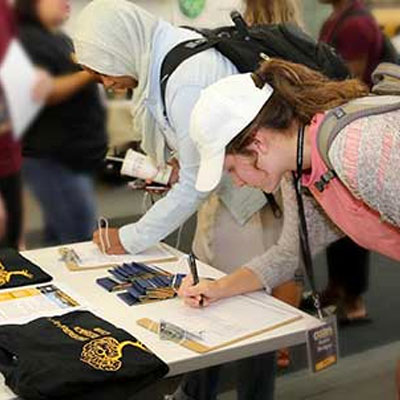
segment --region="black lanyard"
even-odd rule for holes
[[[298,136],[296,165],[297,169],[296,174],[294,172],[293,175],[298,209],[299,225],[300,249],[305,268],[306,274],[309,281],[312,292],[312,296],[314,301],[314,305],[317,311],[319,319],[323,319],[323,315],[320,302],[320,298],[316,288],[313,265],[313,261],[310,249],[306,218],[305,217],[304,203],[302,196],[302,185],[301,181],[303,172],[304,144],[305,128],[302,124],[298,131]]]

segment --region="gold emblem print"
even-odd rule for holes
[[[28,270],[12,271],[8,271],[6,270],[4,265],[0,262],[0,286],[3,286],[10,282],[13,276],[23,276],[27,278],[27,279],[31,279],[33,278],[33,274],[31,274]]]
[[[134,346],[144,351],[149,352],[145,346],[139,342],[125,341],[121,343],[113,337],[104,337],[99,339],[96,339],[84,345],[81,355],[81,361],[86,363],[96,369],[109,372],[113,372],[117,371],[121,368],[122,364],[121,358],[123,357],[123,348],[127,346]]]

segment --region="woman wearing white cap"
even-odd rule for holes
[[[200,295],[204,296],[204,305],[225,297],[262,289],[271,290],[283,282],[292,279],[299,262],[299,219],[292,173],[296,171],[299,154],[303,155],[301,184],[310,191],[311,196],[303,195],[310,247],[314,254],[345,234],[364,247],[377,251],[400,261],[400,182],[397,175],[400,165],[400,110],[356,119],[339,132],[329,148],[328,157],[335,173],[326,184],[325,174],[328,169],[318,150],[316,142],[319,129],[325,118],[325,112],[368,94],[367,88],[357,80],[339,82],[331,81],[316,72],[297,64],[272,59],[263,64],[255,74],[245,74],[228,77],[207,88],[203,93],[192,114],[191,134],[200,151],[201,161],[196,187],[200,190],[210,190],[218,183],[224,167],[233,174],[238,173],[225,159],[226,154],[246,158],[258,177],[251,183],[270,193],[281,183],[284,202],[284,226],[280,240],[262,256],[231,274],[215,282],[204,282],[192,287],[188,278],[180,293],[191,306],[199,306]],[[390,102],[399,103],[399,97],[391,97]],[[301,147],[303,132],[305,136],[303,152]],[[333,115],[343,115],[338,108]],[[260,171],[265,175],[260,180]]]

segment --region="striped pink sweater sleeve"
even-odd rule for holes
[[[338,176],[355,197],[360,199],[381,215],[382,219],[396,226],[400,226],[400,110],[386,114],[360,119],[352,123],[343,130],[334,141],[329,152],[329,158]]]

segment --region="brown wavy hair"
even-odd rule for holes
[[[294,121],[307,126],[316,114],[326,111],[346,103],[353,99],[365,96],[369,93],[367,86],[357,79],[350,79],[342,81],[333,81],[322,74],[303,65],[293,63],[279,59],[271,59],[262,64],[253,75],[254,84],[261,88],[266,84],[270,85],[275,91],[254,120],[248,127],[232,140],[227,149],[227,153],[246,153],[245,149],[252,142],[255,131],[263,127],[283,131],[289,128]]]
[[[246,0],[244,1],[246,8],[244,14],[245,20],[249,25],[266,24],[271,24],[292,23],[302,27],[304,26],[301,16],[298,0]]]

